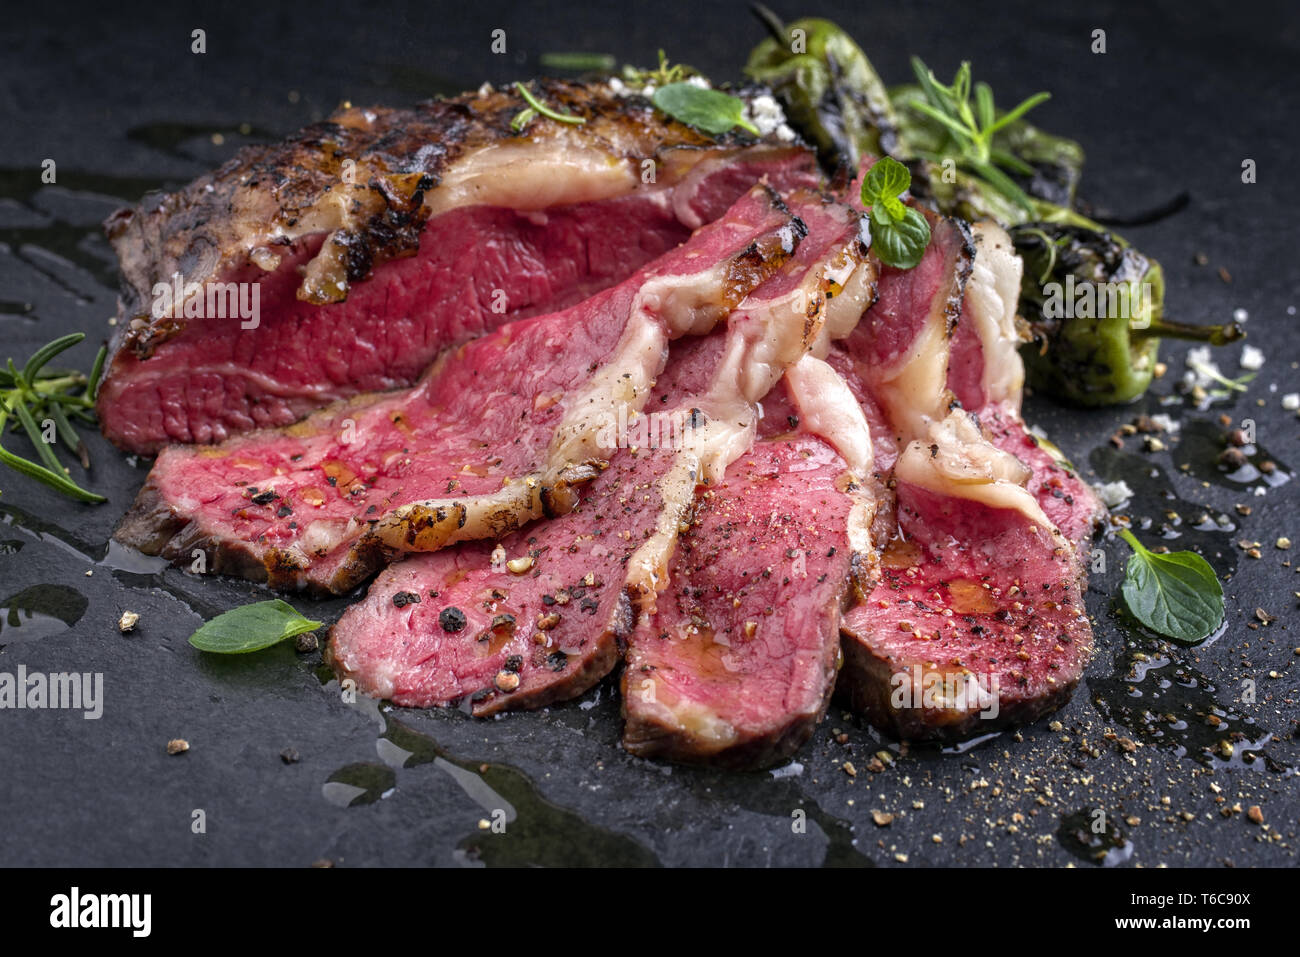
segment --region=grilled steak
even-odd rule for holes
[[[370,693],[407,705],[441,705],[470,695],[475,713],[540,706],[581,693],[611,669],[636,621],[654,613],[680,529],[687,520],[698,483],[716,484],[732,461],[749,447],[760,417],[757,402],[829,329],[843,329],[845,311],[860,314],[871,294],[874,266],[864,260],[856,215],[815,195],[790,198],[809,231],[794,258],[735,309],[724,331],[674,343],[665,373],[653,387],[649,408],[605,440],[617,448],[571,512],[503,538],[498,552],[488,544],[469,545],[399,561],[376,578],[365,601],[349,610],[332,631],[330,655],[336,669]],[[464,627],[445,628],[447,616]]]
[[[665,362],[669,338],[706,332],[793,253],[805,229],[769,188],[760,185],[686,242],[621,284],[561,313],[520,321],[450,352],[414,390],[342,404],[285,429],[254,432],[214,447],[171,446],[160,455],[145,486],[116,534],[120,542],[188,564],[194,549],[204,550],[208,570],[268,581],[275,587],[342,593],[366,578],[394,552],[434,550],[452,542],[501,535],[530,519],[568,510],[574,485],[590,479],[611,451],[599,445],[601,426],[640,409]]]
[[[886,266],[881,271],[878,299],[844,343],[844,353],[857,367],[855,374],[894,427],[897,438],[904,443],[924,434],[927,427],[947,415],[952,399],[945,387],[950,339],[956,329],[974,251],[971,233],[964,223],[921,209],[931,227],[931,241],[919,265],[905,271]],[[849,194],[857,198],[860,186],[856,181]]]
[[[624,746],[633,754],[737,768],[767,767],[789,756],[806,740],[823,714],[834,685],[839,651],[839,623],[858,557],[851,542],[850,522],[869,525],[869,514],[854,515],[855,498],[846,492],[854,480],[844,459],[823,439],[791,430],[800,420],[798,407],[781,386],[764,400],[763,435],[750,452],[732,464],[721,483],[700,492],[689,531],[683,534],[669,572],[669,585],[653,616],[642,618],[630,640],[623,679]]]
[[[899,482],[900,535],[886,550],[881,580],[863,602],[845,614],[843,646],[845,661],[839,684],[853,709],[900,739],[951,740],[1035,720],[1067,701],[1091,656],[1092,636],[1071,551],[1060,548],[1051,534],[1014,509],[998,508]]]
[[[1105,510],[1094,494],[1053,447],[1030,434],[1019,414],[1025,372],[1017,351],[1022,339],[1015,320],[1023,266],[1004,230],[990,223],[977,223],[973,228],[977,254],[950,352],[947,384],[962,407],[977,414],[984,434],[998,448],[1014,455],[1032,471],[1025,487],[1036,498],[1049,522],[1082,554]]]
[[[911,419],[915,432],[893,468],[899,531],[886,547],[879,583],[843,620],[844,667],[837,685],[852,706],[879,727],[908,740],[950,740],[1036,719],[1067,701],[1090,658],[1093,638],[1082,600],[1083,568],[1075,545],[1085,538],[1097,509],[1090,491],[1028,437],[1018,413],[1023,376],[1014,315],[1021,268],[1000,228],[980,223],[974,230],[975,261],[963,289],[961,313],[950,338],[933,337],[928,356],[935,369],[911,381],[921,387],[906,396],[929,415]],[[878,373],[870,364],[854,361],[852,372],[869,377]],[[877,386],[875,392],[896,403],[903,395]],[[916,314],[928,308],[923,300],[912,307]],[[887,407],[897,422],[897,405]]]
[[[112,355],[99,395],[98,411],[105,435],[129,451],[152,454],[168,442],[216,442],[254,428],[289,424],[314,409],[353,394],[411,386],[440,351],[521,317],[559,310],[626,277],[723,213],[762,176],[780,189],[816,184],[813,154],[792,144],[708,138],[655,112],[645,99],[616,97],[603,86],[543,81],[536,94],[586,123],[536,122],[516,133],[510,123],[525,104],[516,94],[488,90],[404,109],[348,108],[276,145],[247,148],[221,168],[174,194],[151,197],[105,223],[125,276]]]

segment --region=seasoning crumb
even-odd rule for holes
[[[1251,805],[1247,811],[1247,816],[1250,821],[1257,825],[1263,824],[1264,819],[1261,808],[1257,805]]]
[[[119,619],[118,626],[120,632],[125,633],[133,630],[140,618],[139,614],[132,611],[124,611]]]
[[[894,860],[899,863],[903,863],[904,864],[908,862],[908,857],[905,853],[899,852],[894,855]]]
[[[308,653],[317,650],[319,643],[317,636],[314,632],[306,632],[295,637],[295,650],[300,653]]]
[[[856,777],[857,771],[852,762],[845,761],[842,766],[842,770],[850,777]]]
[[[1292,542],[1288,537],[1279,537],[1275,543],[1275,547],[1280,550],[1287,550],[1291,548]]]
[[[335,866],[333,860],[323,858],[316,861],[310,866],[315,869],[331,869]]]
[[[488,830],[491,826],[490,822],[486,819],[479,819],[477,825],[480,830]]]
[[[174,756],[188,751],[190,746],[187,740],[178,738],[168,741],[166,748],[166,754]]]
[[[1255,608],[1255,616],[1261,623],[1268,625],[1276,620],[1276,616],[1270,614],[1261,608]]]
[[[520,680],[519,676],[516,672],[508,670],[501,670],[496,675],[494,679],[495,686],[502,692],[512,692],[519,686]]]
[[[871,815],[873,822],[876,826],[881,828],[889,826],[894,820],[894,814],[881,811],[873,811]]]
[[[296,749],[290,747],[280,751],[280,758],[285,765],[291,765],[297,763],[301,759]]]
[[[506,566],[510,573],[517,575],[523,575],[532,568],[534,563],[534,558],[530,555],[525,555],[506,562]]]

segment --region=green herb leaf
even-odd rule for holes
[[[699,129],[714,136],[722,135],[739,126],[758,136],[760,131],[744,117],[744,102],[736,97],[721,91],[705,88],[686,82],[676,82],[657,88],[652,99],[656,107],[681,122]]]
[[[921,260],[930,240],[929,226],[922,214],[913,208],[905,207],[904,218],[883,230],[873,224],[872,231],[872,247],[882,262],[899,269],[907,270],[915,267]]]
[[[1184,644],[1196,644],[1210,635],[1222,622],[1225,608],[1222,587],[1214,570],[1204,558],[1194,552],[1183,551],[1164,554],[1153,552],[1144,547],[1128,529],[1120,529],[1120,535],[1135,550],[1129,560],[1121,592],[1129,611],[1143,624],[1162,635]]]
[[[896,198],[909,189],[911,184],[911,175],[906,166],[891,157],[883,157],[880,161],[876,162],[865,176],[862,188],[862,198],[864,206],[869,206],[884,198]]]
[[[284,601],[273,599],[239,607],[219,615],[206,623],[188,639],[190,644],[201,651],[222,654],[239,654],[252,652],[267,648],[287,639],[322,627],[322,622],[307,619]]]
[[[1019,157],[994,145],[994,136],[1020,120],[1033,108],[1051,97],[1046,91],[1033,94],[999,117],[991,88],[983,81],[972,85],[970,63],[964,60],[950,87],[940,83],[922,60],[915,56],[910,60],[925,100],[911,103],[912,109],[942,126],[951,142],[950,148],[933,150],[924,155],[934,163],[952,154],[957,165],[983,179],[994,190],[1032,215],[1034,210],[1028,195],[997,166],[1024,175],[1030,175],[1034,169]],[[974,109],[970,101],[973,88],[975,96]]]
[[[870,212],[872,248],[883,263],[901,269],[911,269],[919,263],[931,238],[928,222],[918,210],[906,206],[899,197],[910,188],[911,176],[906,166],[889,157],[883,157],[874,164],[864,178],[861,190],[862,205]]]

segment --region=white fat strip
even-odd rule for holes
[[[858,555],[873,555],[870,529],[876,515],[876,503],[864,480],[870,473],[874,460],[870,430],[861,406],[843,378],[825,361],[808,354],[786,372],[786,382],[800,417],[800,430],[821,437],[839,452],[855,479],[854,503],[850,512],[847,532],[850,546]]]
[[[519,210],[542,210],[555,206],[604,200],[629,193],[641,184],[637,165],[605,150],[584,148],[559,140],[540,142],[527,138],[518,141],[498,142],[483,147],[455,166],[425,198],[430,217],[452,208],[468,205],[487,205]]]
[[[950,398],[947,388],[947,376],[950,347],[946,318],[942,304],[937,304],[929,313],[922,328],[908,349],[889,370],[877,374],[879,382],[878,390],[883,404],[902,439],[907,440],[921,437],[946,414]]]
[[[846,250],[825,273],[834,293],[823,305],[821,328],[810,350],[813,355],[824,359],[828,354],[831,341],[845,338],[852,332],[873,300],[877,270],[870,264],[848,255]]]
[[[1050,522],[1036,499],[1023,485],[1033,473],[1017,457],[993,446],[966,412],[956,411],[932,427],[925,438],[912,441],[900,456],[895,468],[895,478],[941,494],[978,502],[993,508],[1014,510],[1023,514],[1034,526],[1047,531],[1060,546],[1070,547]]]
[[[835,448],[855,475],[861,477],[870,473],[873,461],[873,451],[869,427],[860,405],[845,381],[828,363],[811,355],[806,355],[786,372],[786,383],[799,413],[801,430],[818,435]]]
[[[558,468],[566,464],[608,457],[600,447],[598,439],[603,422],[618,421],[621,408],[625,422],[643,407],[657,375],[661,371],[670,339],[685,335],[703,335],[725,316],[717,292],[725,282],[729,262],[695,274],[657,277],[644,283],[632,305],[628,321],[610,359],[580,388],[565,399],[565,416],[557,428],[547,460]]]
[[[986,404],[1008,402],[1018,413],[1024,382],[1024,367],[1018,351],[1020,340],[1016,327],[1016,310],[1021,287],[1023,263],[1006,232],[994,223],[985,221],[972,225],[977,250],[965,293],[961,321],[973,321],[982,346],[984,363],[982,382]]]
[[[628,582],[647,610],[652,610],[656,594],[667,583],[667,570],[681,527],[699,484],[717,484],[730,465],[752,446],[760,413],[759,402],[791,369],[811,361],[824,368],[848,394],[847,387],[827,364],[809,356],[808,349],[821,337],[827,299],[819,290],[832,272],[848,281],[862,269],[849,273],[843,249],[816,268],[810,269],[802,282],[780,298],[742,304],[729,319],[724,352],[707,393],[679,411],[689,415],[693,408],[704,417],[695,428],[686,430],[682,449],[657,485],[662,503],[654,534],[643,543],[628,563]],[[846,414],[841,395],[819,370],[810,365],[802,381],[821,394],[809,402],[812,408],[834,405],[837,411],[823,413],[824,428],[837,432],[860,428],[860,437],[853,441],[844,440],[855,462],[871,463],[869,430],[856,401],[849,395],[859,423],[839,423]],[[861,525],[864,534],[870,523],[870,514]]]

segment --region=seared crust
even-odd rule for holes
[[[629,673],[625,670],[620,683],[623,716],[625,720],[622,742],[624,748],[636,757],[665,759],[680,763],[699,764],[731,770],[759,770],[775,766],[793,755],[811,736],[824,715],[833,693],[839,659],[838,616],[827,617],[828,640],[823,644],[826,651],[823,661],[825,695],[816,711],[789,714],[784,726],[769,729],[764,733],[743,736],[734,744],[719,751],[702,751],[696,739],[658,721],[648,720],[642,715],[629,715],[626,704],[629,694],[638,693],[628,688]]]
[[[1063,707],[1073,694],[1083,669],[1069,680],[1060,682],[1048,692],[1029,696],[1011,696],[1000,701],[997,718],[983,718],[978,710],[895,708],[891,703],[894,676],[915,664],[874,650],[856,636],[846,633],[843,638],[844,665],[837,684],[837,696],[847,708],[863,716],[875,727],[902,741],[944,743],[960,742],[976,735],[1029,724]],[[1084,654],[1085,667],[1092,654],[1090,645]]]
[[[409,109],[348,107],[278,143],[245,148],[223,166],[173,194],[147,196],[138,206],[116,212],[104,225],[120,261],[124,277],[114,349],[130,348],[142,359],[179,330],[184,320],[151,317],[152,286],[180,272],[187,282],[204,283],[256,263],[265,269],[277,269],[280,252],[312,235],[329,234],[305,275],[298,298],[317,303],[343,301],[349,284],[366,278],[378,263],[415,253],[425,220],[449,202],[437,189],[476,151],[503,144],[600,154],[638,169],[645,158],[655,159],[659,181],[695,164],[698,154],[685,163],[673,162],[672,152],[726,146],[736,137],[712,139],[659,113],[644,98],[615,96],[603,86],[541,79],[533,84],[534,94],[552,107],[587,120],[581,125],[535,120],[517,133],[510,123],[526,105],[516,91],[484,91],[423,103]]]

